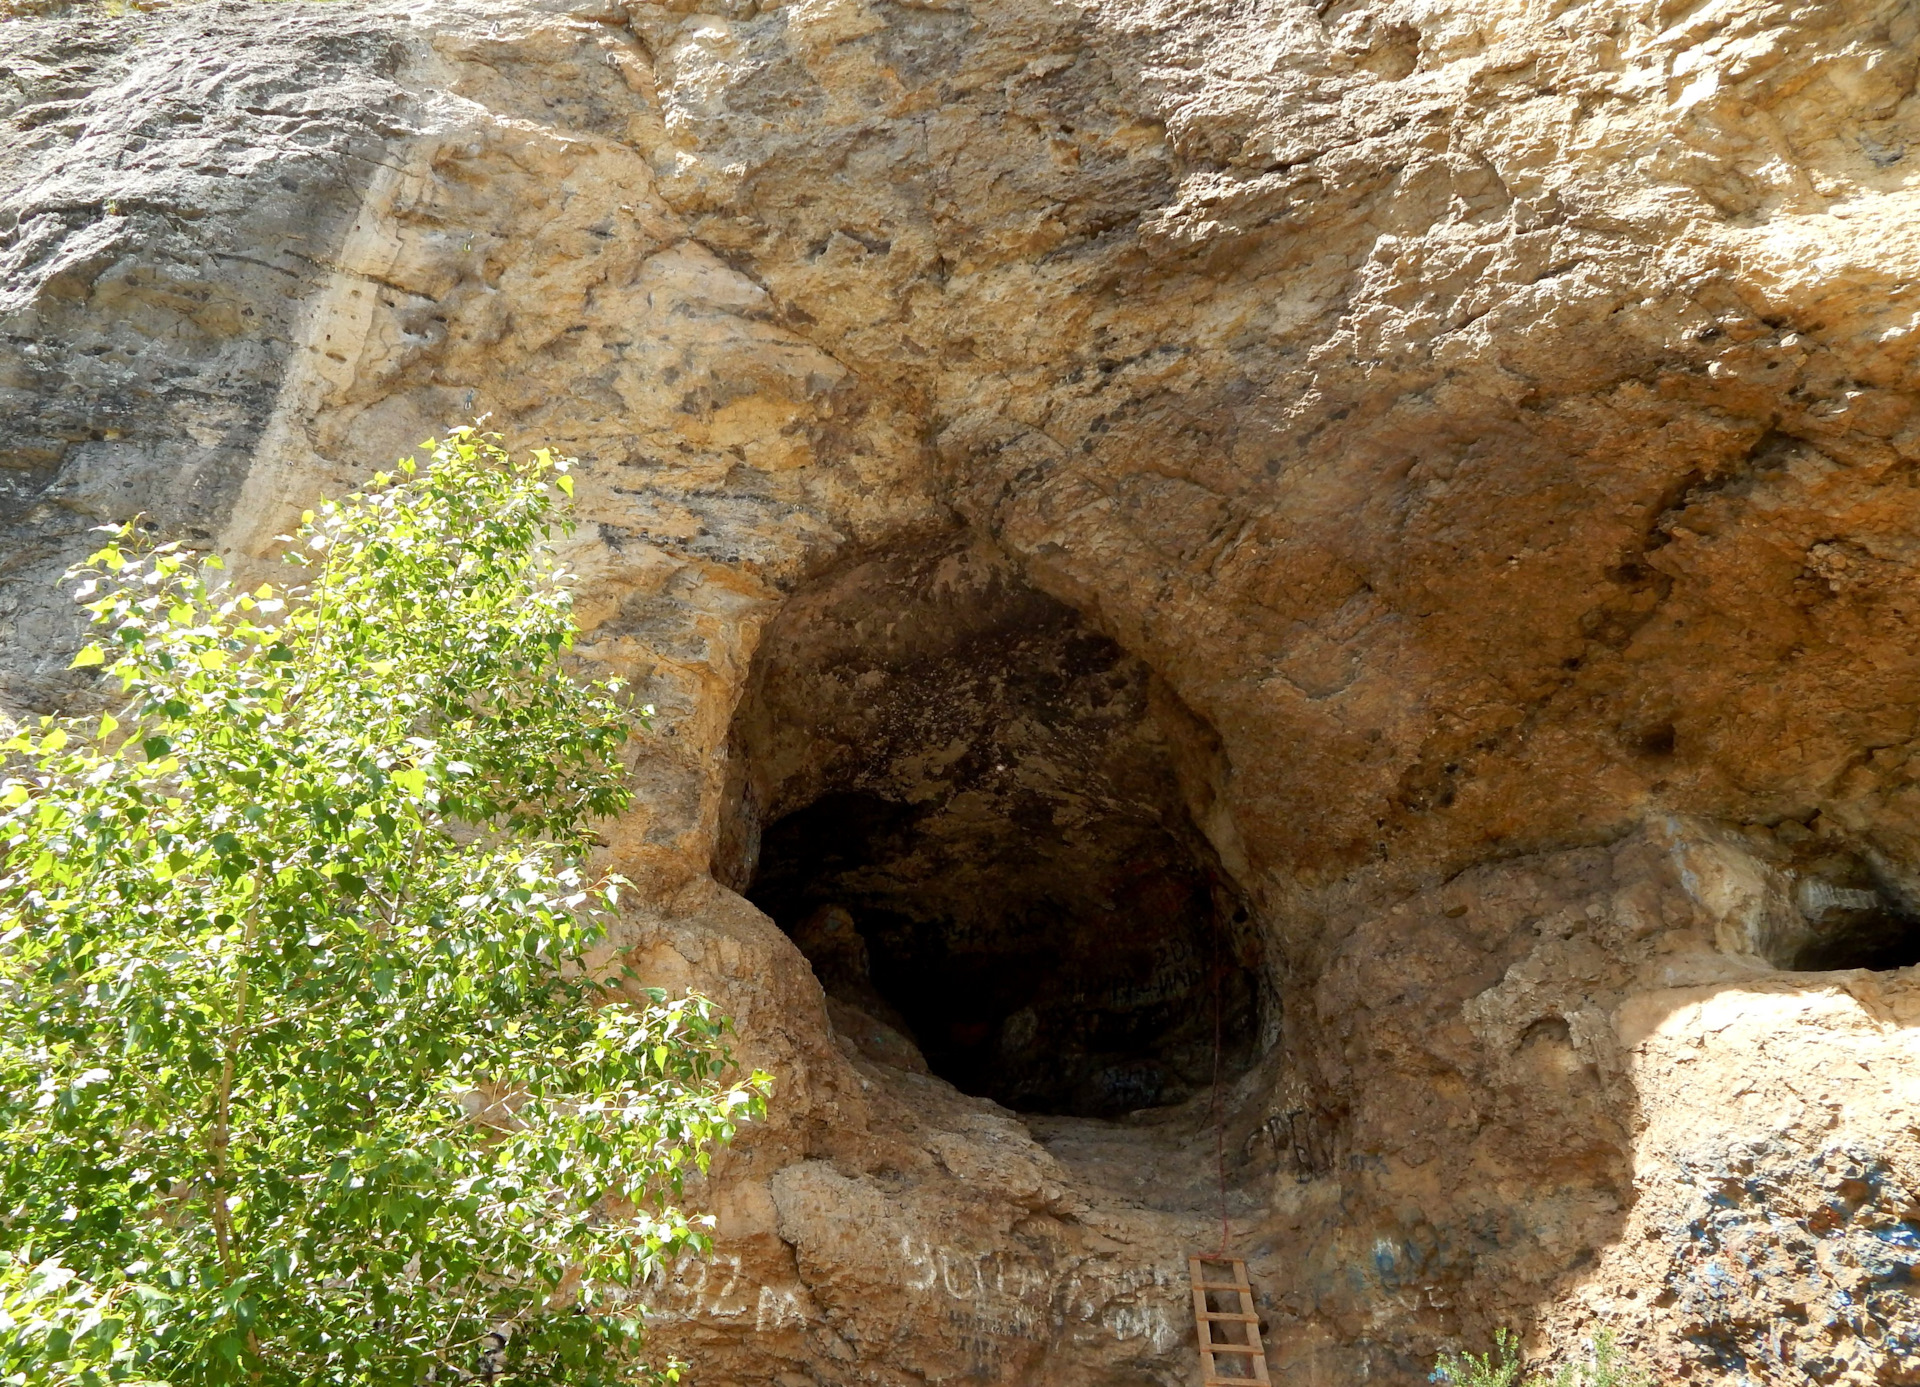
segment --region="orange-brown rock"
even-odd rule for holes
[[[643,806],[608,838],[642,895],[622,944],[658,983],[713,991],[779,1084],[772,1117],[716,1168],[719,1255],[658,1287],[656,1333],[708,1383],[1170,1382],[1194,1372],[1183,1258],[1219,1240],[1218,1165],[1279,1380],[1313,1386],[1424,1378],[1436,1347],[1511,1325],[1562,1357],[1607,1326],[1675,1382],[1920,1381],[1920,974],[1920,648],[1918,14],[1907,0],[709,0],[339,0],[336,4],[35,5],[0,30],[0,700],[15,713],[92,697],[64,668],[80,628],[52,583],[93,524],[143,511],[188,540],[263,562],[290,516],[463,417],[579,455],[582,659],[637,680],[661,714],[635,765]],[[838,907],[865,948],[820,923],[820,980],[774,916]],[[834,806],[869,816],[837,858]],[[1020,1115],[941,1078],[1052,1110]]]

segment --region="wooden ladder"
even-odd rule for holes
[[[1201,1255],[1189,1257],[1194,1309],[1203,1377],[1201,1387],[1268,1387],[1269,1379],[1259,1322],[1243,1260],[1222,1255]],[[1245,1371],[1224,1372],[1217,1360],[1224,1358],[1236,1361],[1231,1366]],[[1238,1297],[1232,1309],[1224,1304],[1229,1295]]]

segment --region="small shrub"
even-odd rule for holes
[[[1513,1387],[1524,1367],[1518,1337],[1511,1331],[1503,1328],[1496,1331],[1494,1349],[1482,1355],[1445,1350],[1439,1356],[1430,1380],[1452,1387]]]
[[[1589,1356],[1585,1361],[1575,1360],[1564,1365],[1554,1378],[1554,1387],[1652,1387],[1652,1377],[1619,1348],[1611,1331],[1603,1330],[1594,1335]]]
[[[1479,1355],[1450,1349],[1441,1351],[1430,1380],[1452,1387],[1548,1387],[1611,1387],[1653,1387],[1652,1377],[1619,1347],[1612,1330],[1596,1332],[1586,1357],[1567,1362],[1549,1379],[1543,1374],[1529,1374],[1518,1336],[1503,1327],[1495,1332],[1493,1350]]]

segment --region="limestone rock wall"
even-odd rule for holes
[[[1218,1236],[1205,1105],[1120,1124],[1021,1118],[954,1091],[828,1008],[801,954],[711,871],[732,817],[731,728],[768,623],[860,561],[982,543],[1146,667],[1179,717],[1177,791],[1252,914],[1277,1018],[1267,1051],[1225,1096],[1232,1231],[1261,1289],[1274,1367],[1290,1382],[1416,1381],[1438,1343],[1516,1324],[1554,1352],[1609,1324],[1677,1381],[1902,1383],[1920,1374],[1916,975],[1845,967],[1847,930],[1908,927],[1919,867],[1916,413],[1920,12],[1909,0],[706,0],[460,0],[258,4],[72,5],[0,21],[0,698],[15,713],[95,695],[62,671],[79,626],[53,582],[93,524],[134,514],[253,564],[294,514],[462,417],[580,456],[583,659],[638,680],[663,716],[636,762],[643,806],[609,838],[644,897],[624,942],[658,981],[714,991],[780,1084],[773,1117],[717,1170],[720,1257],[659,1287],[657,1333],[710,1383],[1186,1382],[1194,1371],[1181,1259]]]

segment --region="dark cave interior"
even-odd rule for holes
[[[935,1075],[1017,1111],[1107,1118],[1185,1100],[1250,1064],[1264,1004],[1258,950],[1245,901],[1193,819],[1189,792],[1207,751],[1206,729],[1156,687],[1147,669],[1061,604],[1025,585],[993,553],[968,545],[939,554],[872,561],[793,601],[766,640],[734,732],[735,809],[716,868],[795,940],[829,996],[911,1039]]]
[[[931,1069],[960,1088],[1020,1111],[1109,1117],[1186,1098],[1212,1081],[1217,1007],[1225,1069],[1243,1069],[1253,998],[1248,975],[1234,960],[1230,920],[1220,920],[1211,875],[1173,835],[1129,826],[1132,852],[1114,853],[1096,880],[1069,858],[1085,848],[1039,825],[994,837],[996,852],[968,871],[965,899],[930,885],[952,845],[941,808],[918,809],[857,792],[831,794],[782,819],[767,832],[749,897],[793,936],[829,993],[914,1039]]]
[[[1814,897],[1819,902],[1811,912],[1817,931],[1796,949],[1786,966],[1798,971],[1833,971],[1855,969],[1882,971],[1907,967],[1920,962],[1920,920],[1879,892],[1857,888],[1828,889]],[[1802,892],[1803,899],[1812,893]]]
[[[1758,837],[1763,857],[1785,877],[1791,899],[1789,924],[1769,931],[1758,949],[1775,967],[1793,971],[1893,970],[1920,963],[1920,910],[1915,907],[1915,883],[1903,878],[1885,857],[1817,819],[1814,826],[1785,819]]]

